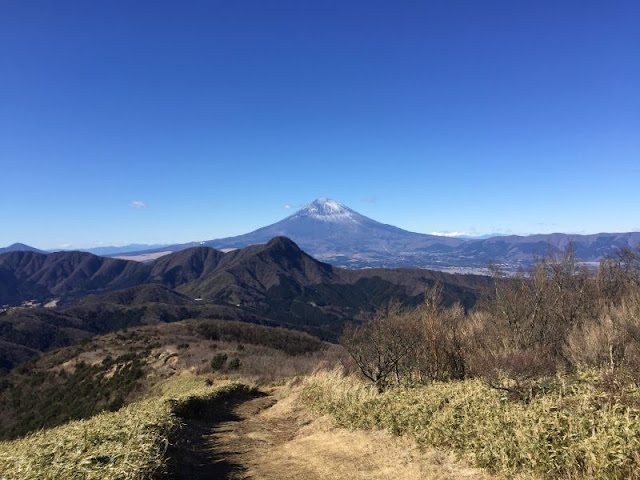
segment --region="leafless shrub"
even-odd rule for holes
[[[557,255],[551,252],[546,256],[538,259],[528,272],[521,272],[514,277],[508,277],[494,270],[495,291],[488,305],[488,309],[494,332],[498,332],[503,338],[505,348],[510,352],[543,350],[565,368],[575,367],[565,355],[567,338],[572,329],[578,328],[584,323],[598,317],[597,284],[592,274],[578,262],[571,243],[564,253]]]
[[[573,329],[567,339],[566,352],[568,357],[579,366],[588,366],[606,368],[613,372],[622,369],[640,374],[640,289],[626,286],[626,294],[617,301],[618,305],[605,302],[599,317],[584,323]]]
[[[442,307],[442,290],[437,284],[425,293],[425,302],[414,309],[403,309],[395,303],[359,325],[351,325],[344,329],[342,343],[364,376],[382,390],[394,378],[396,383],[454,379],[476,376],[484,377],[495,388],[508,391],[511,397],[528,401],[539,386],[538,379],[554,375],[557,371],[588,367],[606,367],[612,372],[640,373],[640,252],[624,250],[619,255],[603,260],[597,272],[590,271],[577,260],[573,246],[569,245],[565,252],[558,254],[552,252],[536,260],[530,269],[509,277],[494,269],[494,291],[469,313],[458,304],[446,309]]]
[[[383,391],[387,385],[389,375],[395,374],[396,382],[400,382],[403,371],[403,361],[413,353],[420,339],[419,333],[416,329],[416,323],[411,312],[405,310],[397,303],[390,303],[372,317],[359,324],[350,324],[345,327],[340,342],[351,356],[363,375],[375,385],[379,391]]]
[[[605,367],[613,369],[619,366],[624,356],[624,331],[612,319],[611,315],[604,315],[599,318],[574,327],[568,336],[565,351],[567,356],[573,364],[582,367],[590,366],[599,367]]]
[[[358,325],[347,325],[340,341],[351,356],[363,375],[373,383],[382,391],[393,377],[397,384],[406,381],[416,381],[421,382],[465,377],[467,368],[465,326],[466,318],[464,310],[458,303],[446,309],[441,308],[442,298],[442,287],[437,284],[425,293],[425,300],[423,304],[413,309],[403,309],[397,304],[391,304],[372,318]]]
[[[419,332],[422,338],[416,349],[415,358],[415,368],[419,380],[441,380],[455,378],[459,379],[465,377],[467,366],[465,329],[466,317],[465,312],[461,305],[456,304],[446,309],[441,308],[442,294],[441,286],[436,284],[433,288],[426,292],[424,303],[413,312],[418,323]]]

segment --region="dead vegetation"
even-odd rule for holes
[[[540,378],[562,372],[569,373],[588,368],[601,368],[628,380],[640,382],[640,251],[621,250],[617,256],[603,260],[597,272],[591,271],[577,261],[570,245],[564,253],[540,258],[529,270],[509,277],[494,269],[493,289],[472,311],[465,311],[461,305],[443,306],[441,288],[437,285],[426,292],[423,304],[409,310],[394,303],[366,321],[346,327],[340,340],[362,372],[381,392],[386,386],[481,377],[492,387],[509,392],[515,398],[528,401],[535,384]]]
[[[162,385],[163,389],[161,396],[134,403],[116,412],[105,412],[86,420],[72,421],[53,429],[40,431],[10,442],[0,442],[0,477],[4,480],[40,480],[44,479],[95,480],[131,480],[148,479],[164,470],[166,463],[166,450],[168,442],[180,425],[179,416],[185,411],[190,411],[202,404],[220,404],[227,398],[249,390],[246,386],[235,383],[208,386],[200,379],[184,376]]]
[[[452,456],[436,450],[419,450],[410,439],[404,439],[379,430],[363,431],[351,431],[337,426],[330,417],[313,415],[299,400],[300,384],[292,388],[291,384],[266,390],[265,394],[230,402],[226,412],[212,412],[208,422],[204,416],[184,419],[186,425],[178,452],[170,449],[169,456],[174,455],[174,462],[170,464],[169,479],[186,479],[195,480],[209,478],[280,480],[369,479],[432,480],[461,479],[489,479],[489,475],[479,469],[470,467],[456,460]]]
[[[572,246],[561,254],[539,258],[530,269],[509,277],[494,270],[494,288],[471,312],[459,306],[443,307],[438,287],[428,290],[424,304],[414,309],[391,308],[364,322],[346,329],[341,341],[372,387],[364,390],[345,379],[328,380],[316,375],[307,389],[307,400],[324,412],[332,414],[342,425],[363,428],[383,427],[399,434],[414,435],[419,443],[453,449],[474,459],[475,464],[510,475],[531,472],[550,478],[640,478],[639,436],[640,422],[640,251],[623,250],[602,262],[596,272],[577,262]]]
[[[476,465],[507,478],[533,475],[544,478],[597,479],[640,479],[640,410],[615,402],[611,404],[603,389],[603,377],[596,372],[585,372],[574,376],[566,375],[555,378],[542,394],[535,395],[528,403],[510,400],[502,391],[490,388],[485,382],[478,380],[437,382],[409,388],[389,388],[381,393],[372,385],[336,370],[316,373],[305,381],[302,400],[317,411],[330,415],[343,427],[367,430],[382,428],[397,435],[413,439],[419,446],[439,448],[455,452]],[[620,393],[637,402],[640,389],[624,387]]]
[[[133,328],[94,338],[75,346],[48,353],[0,377],[0,438],[15,438],[33,430],[53,427],[69,420],[87,418],[101,411],[114,411],[131,402],[143,398],[153,386],[181,372],[199,375],[216,382],[222,378],[241,379],[246,382],[266,384],[309,373],[319,366],[333,365],[346,359],[340,346],[325,343],[300,332],[229,321],[201,320],[188,320],[175,323]],[[213,365],[215,358],[225,358],[219,365]]]

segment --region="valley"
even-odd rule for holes
[[[54,298],[58,300],[56,308],[11,308],[0,313],[0,340],[6,345],[0,352],[0,365],[10,367],[40,352],[69,345],[90,336],[128,327],[157,324],[192,318],[221,318],[298,329],[328,340],[336,340],[344,322],[353,320],[393,299],[409,304],[419,303],[426,287],[438,282],[444,286],[446,303],[458,301],[470,307],[491,283],[487,276],[457,275],[419,269],[378,269],[348,270],[317,261],[286,237],[277,237],[267,243],[225,253],[208,247],[196,247],[170,254],[149,263],[144,263],[100,257],[88,253],[64,252],[45,254],[34,252],[11,252],[0,255],[1,303],[19,305],[26,300],[44,303]]]

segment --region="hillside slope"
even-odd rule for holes
[[[318,362],[336,362],[342,355],[340,347],[328,344],[302,332],[224,320],[201,319],[138,327],[94,337],[76,345],[45,353],[25,364],[8,372],[0,370],[0,439],[13,438],[34,430],[53,427],[72,419],[86,418],[103,410],[115,410],[151,391],[156,384],[180,372],[216,376],[231,374],[268,381],[284,376],[310,373]],[[219,362],[214,365],[211,361],[217,357]]]
[[[35,252],[16,251],[0,255],[0,278],[5,286],[1,292],[0,303],[14,303],[33,298],[43,301],[55,297],[59,297],[68,300],[80,297],[92,292],[122,288],[145,283],[148,277],[149,267],[136,262],[100,257],[87,253],[74,251],[43,254]]]
[[[170,322],[191,318],[222,318],[299,329],[328,340],[336,340],[346,320],[355,320],[392,300],[413,304],[420,302],[424,291],[438,281],[444,288],[445,304],[459,302],[468,307],[473,305],[481,291],[489,287],[491,280],[486,276],[456,275],[417,269],[383,269],[347,270],[317,261],[286,237],[277,237],[266,243],[224,253],[205,247],[196,247],[168,255],[148,264],[97,257],[86,253],[66,252],[44,255],[28,252],[13,252],[0,256],[0,272],[7,281],[5,289],[16,300],[37,299],[44,302],[56,297],[62,307],[54,309],[13,309],[0,313],[0,340],[5,341],[0,357],[4,367],[10,367],[36,352],[69,345],[89,336],[134,326]]]

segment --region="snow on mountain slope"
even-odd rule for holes
[[[416,233],[376,221],[328,198],[319,198],[281,221],[239,236],[167,247],[163,249],[175,251],[198,245],[204,245],[219,249],[234,249],[257,244],[265,244],[275,237],[286,236],[315,258],[335,265],[356,268],[385,266],[390,267],[422,267],[447,270],[452,268],[485,269],[490,261],[497,263],[508,269],[515,269],[532,261],[535,255],[546,255],[550,247],[556,252],[565,248],[569,241],[573,242],[579,259],[591,262],[614,253],[619,248],[640,246],[640,233],[603,233],[591,235],[575,235],[561,234],[518,236],[500,236],[484,239],[466,239]]]
[[[312,255],[321,260],[340,265],[357,266],[410,264],[413,258],[426,250],[445,251],[464,242],[459,239],[415,233],[375,221],[333,200],[326,198],[319,198],[283,220],[244,235],[205,242],[206,245],[216,248],[240,248],[252,244],[265,243],[275,236],[287,236]]]
[[[304,208],[290,216],[287,220],[291,219],[308,217],[319,221],[328,222],[340,223],[352,221],[356,223],[361,215],[345,206],[333,200],[322,197],[316,200]]]

